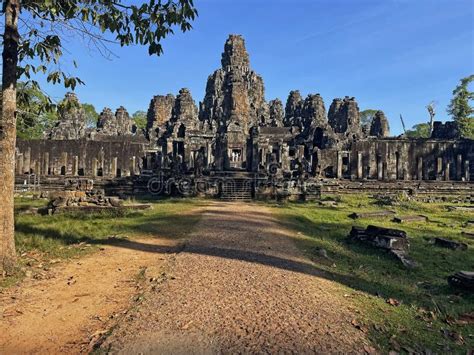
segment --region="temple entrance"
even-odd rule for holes
[[[230,149],[229,159],[231,168],[241,168],[242,166],[242,149],[238,148],[232,148],[234,149]]]

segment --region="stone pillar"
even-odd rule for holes
[[[29,146],[24,154],[24,168],[23,166],[24,172],[30,173],[31,165],[31,149]]]
[[[408,162],[406,161],[404,162],[403,163],[403,180],[407,180],[405,181],[411,180],[411,178],[408,167]]]
[[[45,152],[43,156],[43,166],[42,170],[44,175],[48,175],[49,173],[49,152]]]
[[[148,170],[152,169],[152,156],[149,152],[147,155],[146,153],[146,167]],[[113,166],[113,161],[112,163],[112,175],[115,175],[116,173],[116,168],[114,171]]]
[[[68,169],[68,154],[67,152],[63,152],[61,158],[61,163],[64,168],[64,171],[62,171],[63,175],[67,175]]]
[[[259,155],[258,143],[256,139],[252,138],[250,142],[250,152],[248,152],[247,157],[249,157],[251,161],[247,161],[247,171],[257,172],[258,170],[258,166],[259,158],[258,153]]]
[[[396,159],[395,166],[395,180],[397,180],[401,179],[400,174],[402,170],[401,165],[400,153],[398,152],[396,152],[395,155]]]
[[[298,157],[301,158],[304,156],[305,150],[305,146],[303,145],[299,145],[298,148]],[[274,152],[273,151],[272,146],[270,146],[270,153]]]
[[[441,180],[443,171],[443,159],[442,157],[438,157],[437,159],[436,170],[436,180]]]
[[[338,151],[337,154],[337,167],[336,176],[338,179],[342,179],[342,155],[340,151]]]
[[[267,168],[267,162],[266,149],[267,148],[263,147],[261,149],[261,162],[264,167],[265,171]]]
[[[16,169],[16,174],[20,175],[24,174],[24,170],[23,165],[24,158],[22,153],[21,153],[16,156],[16,161],[15,165]]]
[[[98,172],[98,160],[97,158],[93,158],[92,161],[92,176],[96,177]]]
[[[450,167],[451,163],[448,161],[447,163],[446,161],[445,168],[445,181],[449,181],[450,179]]]
[[[72,172],[73,176],[78,176],[79,172],[79,160],[78,156],[74,156],[73,159],[73,168]]]
[[[423,158],[421,157],[418,158],[417,167],[417,179],[419,180],[423,180]]]
[[[41,165],[40,161],[36,161],[35,164],[35,173],[37,176],[41,175]]]
[[[460,154],[457,155],[456,168],[456,180],[462,180],[462,155]]]
[[[390,176],[388,169],[388,164],[385,160],[382,164],[382,172],[383,170],[382,176],[384,181],[390,180],[389,179],[389,174]]]
[[[359,152],[357,154],[357,178],[359,179],[363,179],[363,163],[362,154],[363,153]]]
[[[130,175],[133,176],[135,176],[136,168],[136,158],[134,155],[131,159]],[[184,157],[183,158],[184,160]]]
[[[155,156],[155,164],[154,168],[156,167],[158,169],[162,169],[163,165],[163,153],[160,151],[158,151]]]
[[[199,152],[197,151],[189,151],[189,159],[187,161],[188,167],[192,169],[194,168],[195,164],[195,155]]]
[[[212,147],[210,142],[207,142],[206,145],[206,149],[207,167],[209,167],[212,163]]]
[[[113,177],[117,177],[117,167],[118,159],[119,158],[115,157],[112,159],[111,176]],[[147,165],[148,163],[148,159],[147,160]],[[150,165],[151,167],[151,163],[150,161]],[[148,156],[146,157],[148,158]]]
[[[378,156],[377,159],[377,178],[378,180],[382,180],[383,178],[383,164],[382,160],[380,156]]]
[[[288,145],[284,145],[283,147],[282,154],[282,170],[285,171],[289,170],[290,166],[289,165],[290,160],[289,157],[289,147]],[[256,150],[257,153],[255,159],[255,164],[258,168],[258,147]]]
[[[465,160],[464,163],[464,177],[465,181],[470,181],[470,165],[469,160]]]

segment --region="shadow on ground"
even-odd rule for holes
[[[118,247],[153,253],[169,253],[184,252],[245,261],[328,279],[374,295],[400,298],[405,302],[419,306],[426,305],[426,300],[419,299],[420,290],[415,291],[407,289],[406,285],[396,282],[397,278],[404,279],[408,277],[413,279],[413,283],[428,280],[424,271],[413,271],[403,268],[395,258],[382,251],[347,242],[345,238],[354,222],[350,220],[321,222],[316,223],[305,216],[289,217],[283,221],[283,230],[278,228],[282,221],[276,221],[272,212],[253,211],[249,213],[236,213],[231,210],[223,210],[226,206],[231,209],[233,204],[220,203],[221,209],[207,208],[204,202],[200,210],[183,215],[159,216],[127,216],[137,219],[136,223],[132,223],[121,227],[122,231],[134,235],[157,235],[161,238],[175,239],[190,236],[191,228],[189,221],[197,222],[201,216],[212,219],[217,228],[228,229],[226,225],[239,225],[238,230],[248,232],[250,236],[260,230],[270,233],[276,238],[286,238],[299,244],[311,259],[293,260],[280,255],[276,256],[271,253],[261,253],[252,251],[252,244],[244,249],[235,249],[220,246],[202,236],[196,242],[192,238],[180,243],[176,246],[163,246],[126,239],[112,238],[98,239],[67,232],[60,232],[53,228],[38,227],[28,223],[18,223],[16,227],[18,232],[28,235],[40,235],[44,238],[60,240],[67,245],[83,242],[93,245],[111,245]],[[412,247],[414,259],[421,259],[425,267],[430,267],[437,260],[423,260],[423,249],[432,247],[422,240],[415,240]],[[435,283],[430,287],[429,294],[446,295],[453,293],[446,283]],[[314,257],[319,246],[327,248],[329,258]],[[426,228],[425,233],[431,236],[443,236],[437,231]],[[303,238],[294,231],[311,232],[312,238]],[[350,272],[364,267],[368,268],[367,273],[362,275],[358,272]],[[184,224],[187,229],[175,228]],[[343,264],[343,268],[338,268],[337,264]],[[336,264],[336,268],[330,268],[332,264]],[[387,283],[387,278],[395,280]],[[83,218],[90,219],[95,217],[88,216]],[[331,239],[331,245],[326,242]]]

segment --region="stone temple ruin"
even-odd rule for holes
[[[430,193],[452,191],[470,194],[474,175],[474,145],[472,140],[460,139],[455,124],[436,122],[430,139],[412,139],[403,137],[390,137],[388,121],[383,112],[378,111],[369,127],[361,127],[358,104],[353,97],[335,98],[327,109],[320,94],[310,94],[304,99],[298,90],[290,91],[285,105],[278,99],[266,102],[262,77],[252,70],[243,37],[231,34],[225,44],[220,68],[208,77],[204,99],[197,105],[188,89],[181,89],[176,97],[171,94],[154,96],[149,105],[146,130],[142,131],[135,127],[125,108],[121,107],[114,112],[107,107],[102,111],[95,128],[86,128],[85,115],[74,94],[68,93],[60,113],[61,119],[51,131],[45,133],[45,139],[37,141],[18,141],[16,161],[17,188],[36,187],[55,190],[63,187],[65,180],[75,176],[93,179],[95,185],[117,194],[199,194],[229,198],[308,198],[322,191],[405,190]]]

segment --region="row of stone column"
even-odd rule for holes
[[[376,165],[377,171],[377,180],[410,180],[411,176],[407,161],[401,161],[397,155],[395,164],[391,164],[391,170],[389,167],[389,163],[378,157]],[[452,163],[442,157],[437,157],[436,163],[435,179],[439,181],[443,180],[448,182],[451,178],[451,173]],[[469,160],[463,160],[462,154],[456,155],[456,162],[455,166],[456,170],[455,176],[455,180],[460,181],[470,181],[470,164]],[[416,180],[429,180],[425,167],[423,157],[418,157],[416,164]],[[356,169],[356,179],[363,179],[368,177],[364,175],[363,152],[357,152]],[[337,166],[336,177],[342,178],[343,168],[342,159],[345,155],[349,157],[350,152],[338,152],[337,157]]]
[[[92,163],[91,171],[86,173],[85,168],[81,169],[79,165],[79,156],[72,156],[72,164],[69,166],[69,157],[67,152],[61,153],[61,157],[53,163],[50,160],[50,156],[48,152],[43,153],[42,157],[39,160],[31,159],[31,149],[30,148],[24,153],[20,153],[16,155],[16,174],[20,175],[33,173],[37,175],[66,175],[77,176],[82,175],[119,177],[120,176],[133,176],[137,174],[139,170],[137,166],[136,156],[131,157],[129,166],[125,168],[118,167],[118,157],[112,158],[108,171],[104,171],[105,166],[103,159],[93,158]]]

